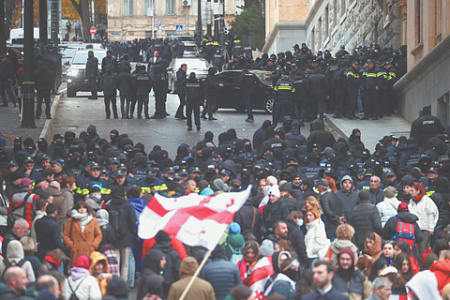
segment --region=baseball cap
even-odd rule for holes
[[[404,202],[403,202],[399,204],[398,207],[398,212],[409,212],[409,210],[408,203]]]

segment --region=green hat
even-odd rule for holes
[[[94,51],[92,50],[90,50],[89,49],[88,54],[94,54]]]

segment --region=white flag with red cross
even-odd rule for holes
[[[221,237],[223,233],[232,220],[235,212],[239,210],[248,198],[251,190],[251,186],[244,191],[240,192],[222,193],[215,196],[202,196],[194,193],[178,198],[166,198],[158,194],[156,194],[144,209],[139,218],[139,227],[138,234],[141,239],[148,239],[153,237],[161,230],[176,238],[185,244],[191,246],[202,246],[210,250],[214,249]]]

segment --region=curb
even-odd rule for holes
[[[344,137],[346,139],[350,138],[335,124],[333,119],[328,117],[329,116],[325,115],[325,119],[328,125],[333,128],[335,133],[341,137]]]
[[[51,113],[52,119],[46,120],[43,128],[39,137],[40,138],[45,138],[47,141],[49,137],[48,137],[50,130],[52,124],[55,119],[59,106],[61,100],[65,95],[66,91],[67,93],[67,88],[64,89],[58,92],[62,93],[60,95],[56,95],[53,99],[51,109]]]

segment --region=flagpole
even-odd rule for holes
[[[183,293],[179,299],[180,300],[184,300],[189,290],[193,284],[195,279],[197,278],[201,270],[205,264],[212,252],[212,250],[209,250],[206,254],[201,263],[195,272],[188,284],[183,292]]]

